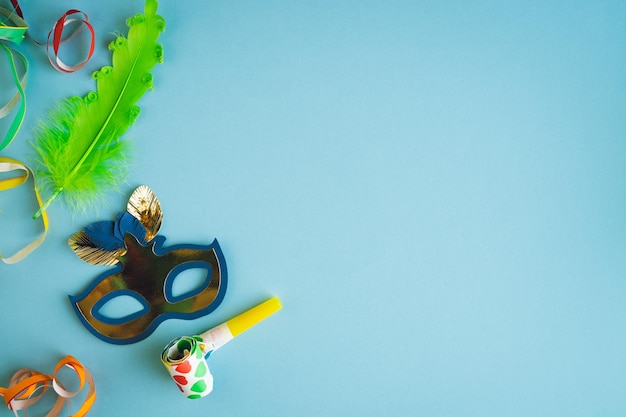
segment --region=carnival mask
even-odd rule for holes
[[[224,297],[227,285],[227,275],[225,259],[216,239],[209,245],[184,244],[163,248],[165,237],[157,234],[160,228],[163,216],[159,202],[153,192],[146,186],[140,186],[133,193],[129,200],[126,213],[119,213],[115,221],[105,221],[93,223],[71,237],[67,243],[82,260],[95,265],[106,265],[115,267],[97,277],[83,293],[69,298],[78,316],[86,327],[97,337],[107,342],[117,344],[129,344],[142,340],[151,334],[161,322],[169,318],[194,319],[208,314],[217,308]],[[103,306],[113,299],[128,295],[139,302],[141,310],[122,317],[109,317],[101,311]],[[204,280],[200,286],[184,294],[174,294],[173,286],[177,276],[190,269],[200,269],[206,272]]]

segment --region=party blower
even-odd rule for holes
[[[245,312],[197,336],[185,336],[172,340],[164,349],[161,356],[161,360],[183,394],[190,399],[200,398],[209,394],[213,388],[213,379],[206,360],[210,354],[231,340],[282,308],[280,301],[277,297],[273,297]]]

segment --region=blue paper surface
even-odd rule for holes
[[[5,387],[14,371],[25,366],[48,372],[64,354],[74,355],[92,371],[99,394],[90,416],[166,416],[188,414],[222,416],[620,416],[625,414],[624,377],[626,373],[626,171],[626,3],[621,1],[549,2],[294,1],[160,1],[159,10],[168,23],[161,38],[166,60],[153,71],[155,88],[140,100],[141,115],[125,137],[132,141],[134,160],[129,180],[90,213],[72,215],[56,201],[50,209],[51,230],[45,244],[21,264],[0,266],[0,385]],[[165,217],[161,231],[171,244],[220,242],[229,270],[229,288],[219,309],[202,319],[165,321],[147,340],[125,347],[104,343],[82,327],[66,297],[80,292],[104,270],[81,262],[67,246],[67,238],[91,223],[115,218],[136,186],[147,184],[159,198]],[[43,50],[26,41],[19,47],[31,60],[32,72],[27,89],[28,111],[24,129],[3,155],[24,159],[34,123],[58,100],[95,88],[89,73],[110,62],[106,46],[117,30],[125,31],[125,19],[144,9],[142,1],[33,0],[22,6],[35,35],[42,39],[61,12],[74,7],[87,12],[99,38],[94,58],[83,71],[66,76],[51,69]],[[215,388],[211,396],[194,402],[183,399],[160,362],[161,349],[173,338],[205,331],[275,294],[285,308],[210,356]],[[0,249],[8,255],[37,235],[37,225],[30,218],[37,206],[26,188],[0,194]]]

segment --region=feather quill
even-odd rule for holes
[[[127,37],[120,36],[108,45],[112,53],[112,64],[92,73],[98,89],[82,97],[72,97],[60,103],[36,129],[32,145],[36,152],[36,172],[38,180],[49,195],[42,208],[34,217],[38,216],[53,201],[60,196],[72,210],[83,210],[106,192],[114,188],[127,177],[128,145],[121,137],[139,115],[140,109],[136,104],[146,91],[153,88],[152,76],[150,72],[155,65],[163,61],[163,48],[156,41],[165,27],[164,19],[156,14],[157,0],[146,0],[144,12],[128,19],[129,32]]]

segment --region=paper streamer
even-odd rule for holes
[[[96,398],[96,391],[93,377],[85,366],[73,357],[68,355],[58,362],[52,375],[47,375],[28,369],[18,370],[12,377],[8,388],[0,387],[0,394],[3,398],[9,410],[13,411],[16,417],[19,411],[23,411],[25,416],[27,415],[27,408],[37,403],[48,389],[52,388],[58,397],[45,417],[55,417],[59,416],[65,405],[70,403],[70,399],[82,392],[86,384],[90,387],[79,409],[69,417],[81,417],[86,415],[91,408]],[[57,374],[64,366],[75,372],[80,388],[76,391],[68,391],[58,379]]]
[[[0,157],[0,173],[18,172],[16,176],[6,179],[0,181],[0,192],[17,187],[27,182],[32,171],[25,165],[19,161],[10,158]],[[40,236],[13,255],[4,259],[0,252],[0,259],[7,264],[13,264],[22,260],[39,246],[45,240],[48,230],[49,225],[47,212],[43,211],[41,216],[43,224],[44,231]],[[34,183],[34,191],[40,208],[43,203],[36,185]]]
[[[213,377],[208,366],[206,359],[210,354],[224,345],[231,340],[282,308],[280,301],[277,297],[273,297],[257,306],[197,336],[185,336],[172,340],[164,349],[160,358],[181,392],[189,399],[197,399],[207,395],[213,390]]]

